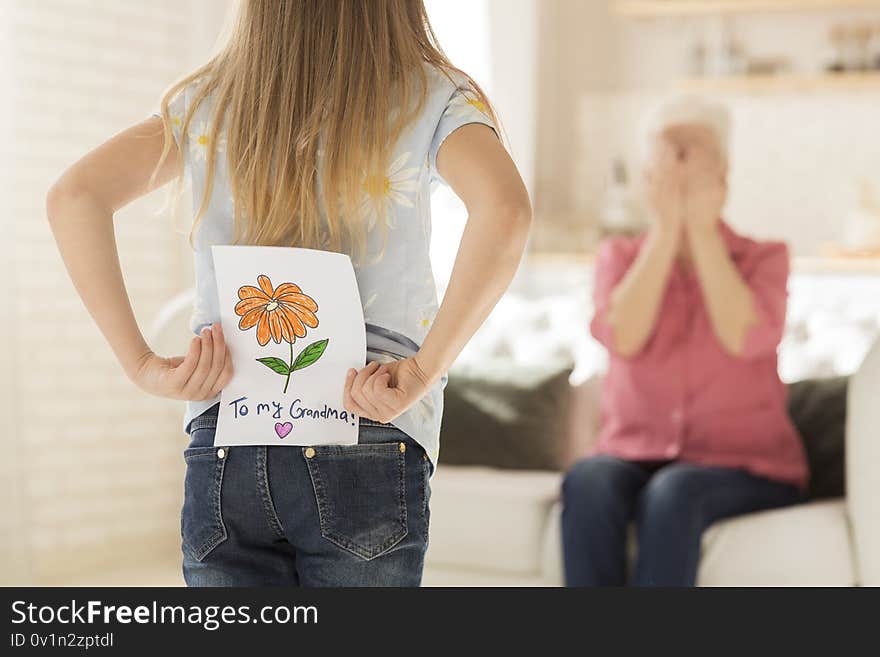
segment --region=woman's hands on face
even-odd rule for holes
[[[656,224],[664,233],[673,232],[677,235],[711,229],[721,215],[727,194],[725,165],[711,136],[704,135],[701,131],[681,131],[683,135],[663,135],[657,139],[654,157],[645,174],[650,204],[656,217]]]
[[[657,139],[653,159],[645,173],[645,178],[650,206],[655,216],[655,225],[662,232],[676,239],[680,236],[683,223],[685,206],[684,201],[685,164],[681,149],[668,139],[662,137]]]
[[[721,215],[726,199],[727,191],[725,166],[715,146],[702,140],[689,146],[686,158],[686,166],[684,192],[684,214],[686,227],[689,234],[693,232],[712,229]]]
[[[406,411],[427,393],[431,381],[413,356],[386,364],[372,362],[360,370],[352,369],[348,371],[345,382],[344,401],[345,408],[350,412],[364,418],[384,423],[390,422]]]
[[[232,361],[219,323],[203,329],[200,335],[193,338],[186,355],[169,358],[161,357],[152,352],[148,352],[139,360],[137,368],[131,378],[142,389],[152,394],[173,399],[196,401],[210,399],[216,396],[228,382],[232,375]]]

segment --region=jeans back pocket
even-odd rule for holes
[[[347,445],[327,445],[303,448],[302,452],[307,464],[316,497],[322,536],[336,545],[366,560],[379,556],[401,541],[408,533],[406,494],[405,457],[406,444],[400,442]]]
[[[228,450],[211,446],[188,447],[184,452],[184,459],[187,464],[184,487],[184,501],[181,516],[181,533],[182,545],[191,557],[201,562],[209,553],[227,538],[227,531],[222,518],[221,505],[222,481]]]

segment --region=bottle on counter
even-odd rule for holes
[[[703,41],[696,41],[689,51],[687,65],[688,74],[693,77],[704,77],[707,73],[708,51]]]
[[[856,205],[850,212],[845,226],[844,245],[847,250],[858,253],[871,253],[880,252],[880,206],[875,189],[868,180],[861,180],[858,186],[858,196]]]
[[[732,30],[725,30],[724,41],[721,55],[720,66],[720,74],[727,76],[739,76],[747,73],[748,61],[745,48]]]
[[[875,70],[880,70],[880,24],[878,24],[873,27],[873,35],[871,41],[869,58],[871,67]]]
[[[643,229],[643,222],[629,185],[629,179],[626,166],[622,160],[618,158],[613,161],[602,209],[601,224],[601,230],[602,236],[617,235],[635,235]]]

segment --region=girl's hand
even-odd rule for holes
[[[430,379],[422,369],[414,358],[410,357],[402,360],[380,365],[376,362],[372,362],[359,371],[352,369],[348,371],[345,383],[344,404],[348,411],[362,417],[387,424],[398,417],[422,398],[429,389]]]
[[[210,399],[216,396],[228,382],[232,375],[232,360],[225,343],[220,325],[216,324],[203,329],[200,336],[193,337],[186,357],[163,358],[150,351],[139,360],[137,368],[131,378],[142,389],[157,396],[183,400],[196,401]]]

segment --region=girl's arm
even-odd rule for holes
[[[167,359],[156,356],[146,343],[136,322],[125,287],[118,256],[113,223],[114,213],[135,199],[148,193],[170,181],[176,172],[178,153],[173,147],[151,187],[148,180],[160,158],[164,142],[162,118],[153,117],[118,134],[86,155],[65,171],[49,190],[46,201],[47,215],[59,249],[75,288],[128,376],[139,386],[151,393],[171,398],[196,400],[214,397],[231,376],[231,363],[218,323],[193,339],[186,356]]]
[[[531,209],[528,194],[514,163],[492,130],[482,124],[468,124],[454,131],[443,143],[437,157],[437,170],[466,206],[468,218],[446,293],[434,322],[419,351],[414,357],[383,365],[371,363],[360,371],[350,370],[346,382],[346,407],[360,416],[384,422],[391,421],[417,402],[451,365],[465,345],[484,321],[513,278],[525,248],[531,221]]]

